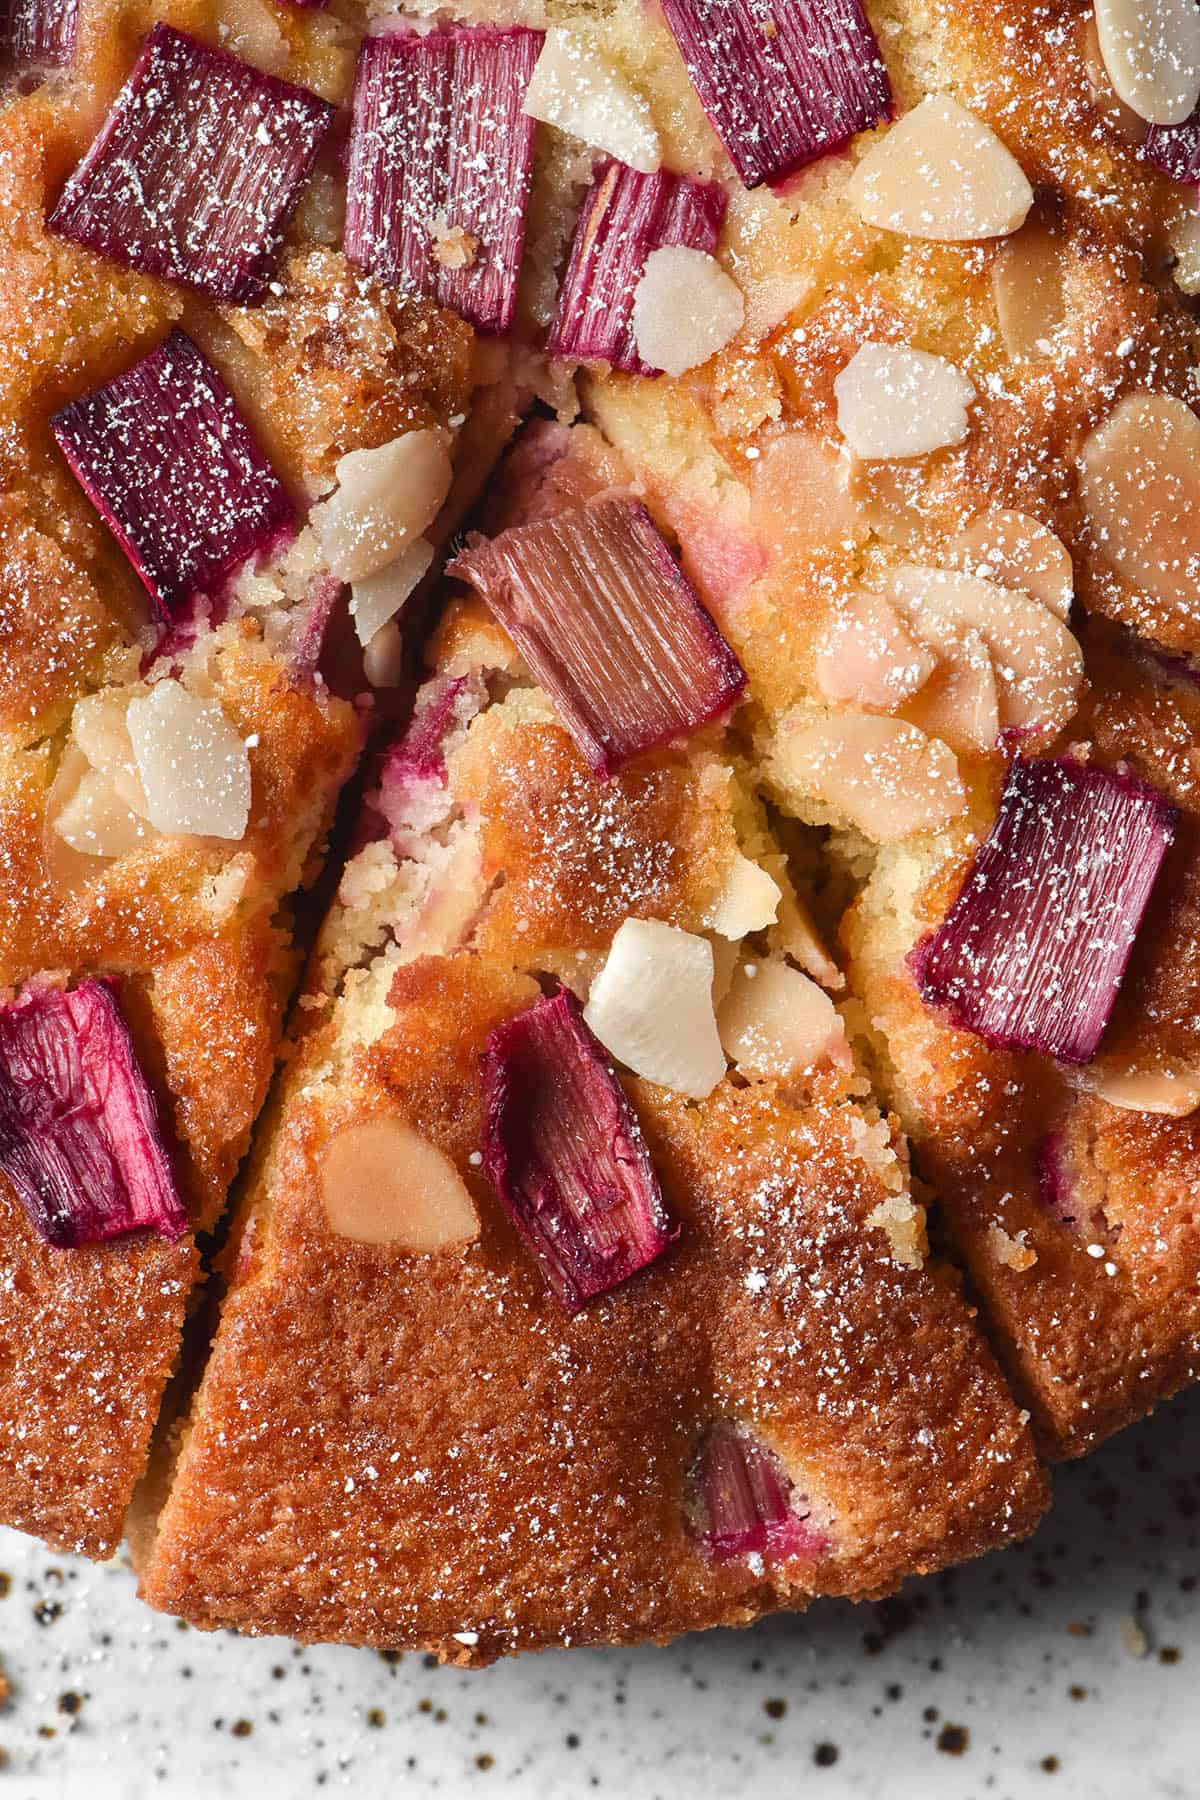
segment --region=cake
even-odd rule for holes
[[[1084,1451],[1197,1373],[1193,814],[1195,525],[1200,30],[1155,35],[1116,7],[686,0],[292,8],[254,0],[147,8],[14,0],[4,31],[21,75],[0,116],[5,343],[4,760],[0,1145],[11,1239],[0,1517],[100,1555],[119,1535],[198,1288],[197,1229],[221,1307],[214,1337],[179,1374],[132,1517],[144,1597],[197,1624],[433,1651],[467,1664],[528,1647],[663,1639],[834,1593],[862,1598],[1029,1532],[1046,1502],[1045,1462]],[[334,804],[372,736],[329,872],[330,904],[280,1047],[300,949],[292,901],[325,863]],[[405,709],[402,621],[425,640],[423,682]],[[217,1222],[249,1145],[233,1223]]]

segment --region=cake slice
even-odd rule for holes
[[[333,114],[351,92],[357,36],[323,12],[197,3],[173,9],[99,3],[49,37],[50,9],[16,8],[0,109],[0,490],[0,1345],[0,1518],[64,1548],[104,1557],[117,1546],[200,1274],[195,1239],[213,1232],[272,1075],[283,1009],[300,969],[292,897],[319,875],[339,791],[355,766],[371,716],[396,704],[403,659],[398,614],[516,422],[508,354],[430,298],[385,286],[344,257]]]
[[[558,426],[527,435],[454,569],[486,593],[450,606],[411,723],[385,759],[306,982],[278,1100],[263,1128],[229,1260],[230,1292],[140,1573],[149,1603],[203,1625],[431,1650],[463,1664],[548,1645],[658,1640],[832,1593],[870,1595],[1029,1530],[1045,1497],[1029,1434],[950,1271],[930,1256],[901,1138],[871,1101],[834,1002],[804,966],[838,982],[752,793],[728,723],[740,689],[734,659],[635,499],[603,483],[565,485]],[[699,633],[683,687],[669,644],[685,630]],[[590,685],[596,622],[608,645],[609,684]],[[662,707],[694,714],[661,744]]]

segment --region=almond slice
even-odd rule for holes
[[[1117,134],[1134,147],[1139,147],[1145,142],[1149,127],[1115,92],[1101,53],[1095,14],[1089,11],[1082,20],[1079,30],[1078,45],[1091,97],[1098,113]]]
[[[700,250],[671,244],[651,251],[634,293],[633,328],[638,354],[647,365],[676,377],[698,366],[725,347],[743,326],[744,302],[740,289],[715,258]]]
[[[1130,1072],[1123,1073],[1102,1073],[1096,1091],[1100,1098],[1119,1109],[1173,1117],[1186,1117],[1200,1105],[1200,1073],[1175,1074],[1163,1071]]]
[[[1061,244],[1039,220],[1033,219],[999,248],[990,272],[1002,343],[1010,355],[1019,361],[1053,352],[1053,340],[1066,318],[1065,272]]]
[[[131,695],[127,689],[103,690],[78,700],[72,714],[70,735],[93,769],[107,777],[120,801],[144,819],[147,815],[146,795],[136,765],[127,725],[127,713]]]
[[[330,1139],[320,1167],[320,1190],[326,1216],[334,1233],[359,1243],[391,1246],[416,1255],[463,1245],[479,1237],[480,1222],[467,1188],[450,1158],[403,1119],[381,1115],[346,1126]]]
[[[1200,214],[1193,212],[1187,214],[1172,227],[1169,240],[1176,262],[1171,274],[1175,284],[1184,294],[1193,295],[1200,292]]]
[[[1082,679],[1082,655],[1078,644],[1064,624],[1047,607],[1023,593],[959,572],[906,565],[893,572],[892,591],[898,607],[915,632],[937,647],[949,648],[961,633],[976,631],[989,651],[998,684],[1001,728],[1053,732],[1067,723],[1073,713]]]
[[[766,1077],[811,1068],[826,1060],[848,1069],[853,1066],[843,1024],[830,999],[813,980],[780,960],[740,964],[718,1011],[718,1023],[723,1049],[743,1074]]]
[[[714,970],[712,945],[705,939],[659,921],[627,919],[616,933],[605,963],[593,982],[584,1017],[591,1030],[610,1053],[636,1073],[695,1099],[705,1098],[725,1075],[725,1060],[718,1037],[712,997]]]
[[[1097,543],[1122,576],[1193,615],[1200,576],[1200,421],[1180,399],[1142,391],[1128,394],[1085,443],[1082,456],[1082,497]]]
[[[756,535],[775,555],[803,557],[863,541],[868,534],[867,525],[850,491],[851,458],[812,432],[793,427],[763,445],[761,457],[753,463],[751,520]]]
[[[991,656],[979,632],[967,629],[945,650],[937,672],[907,709],[907,716],[928,735],[943,740],[959,754],[991,754],[996,748],[1000,732],[1000,710],[996,678]]]
[[[1154,125],[1180,124],[1189,118],[1200,99],[1200,9],[1193,0],[1095,0],[1094,10],[1100,54],[1116,94],[1140,118]]]
[[[895,842],[917,833],[939,829],[962,813],[967,801],[953,752],[944,744],[930,739],[913,724],[896,719],[862,714],[848,714],[810,724],[784,724],[769,762],[788,793],[814,798],[866,836],[880,843]]]
[[[976,397],[976,389],[954,364],[935,354],[897,345],[872,343],[862,345],[834,381],[838,426],[854,454],[864,458],[899,458],[922,455],[961,442],[969,430],[966,408]]]
[[[251,797],[251,769],[246,745],[228,720],[218,700],[195,697],[175,679],[156,682],[148,697],[135,697],[128,706],[127,721],[137,769],[145,790],[148,820],[161,832],[201,835],[236,841],[246,833]]]
[[[932,675],[938,659],[908,629],[884,595],[862,591],[855,593],[818,641],[815,669],[816,686],[822,697],[835,706],[844,705],[870,712],[895,713]]]
[[[573,134],[595,148],[605,150],[639,172],[654,173],[661,166],[661,145],[647,101],[629,87],[613,64],[579,33],[560,27],[550,27],[526,91],[523,110],[530,117]]]
[[[1033,191],[1018,162],[989,127],[947,95],[931,95],[903,117],[864,154],[845,190],[865,223],[918,238],[950,242],[972,241],[1009,234],[1023,223],[1033,202]]]
[[[353,583],[351,595],[350,610],[360,644],[368,646],[379,631],[395,617],[430,568],[434,553],[432,545],[423,537],[417,537],[397,558],[374,573]]]
[[[997,509],[978,516],[954,539],[950,549],[955,560],[973,574],[1008,588],[1022,591],[1046,605],[1060,620],[1068,621],[1073,597],[1073,565],[1067,548],[1049,528],[1025,513],[1006,509]]]
[[[443,432],[424,428],[404,434],[375,449],[356,450],[342,457],[336,465],[337,488],[329,498],[314,507],[310,516],[332,572],[343,581],[356,582],[388,565],[431,524],[449,490],[452,470]]]
[[[782,896],[781,889],[768,872],[739,851],[726,874],[724,883],[704,919],[705,928],[726,939],[739,940],[750,933],[766,929],[775,922]]]
[[[96,857],[117,858],[151,840],[156,834],[148,822],[129,809],[117,794],[109,776],[88,768],[82,773],[73,793],[52,816],[48,813],[48,823],[69,846],[81,854]]]

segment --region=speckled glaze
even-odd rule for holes
[[[27,1800],[142,1800],[151,1795],[289,1800],[320,1791],[413,1796],[502,1793],[530,1800],[610,1793],[627,1800],[821,1797],[825,1800],[984,1800],[1066,1800],[1186,1800],[1197,1793],[1196,1669],[1200,1656],[1200,1397],[1192,1394],[1059,1477],[1057,1507],[1031,1544],[907,1589],[903,1598],[872,1608],[822,1602],[807,1615],[681,1641],[667,1651],[548,1653],[472,1674],[364,1652],[203,1635],[154,1616],[137,1602],[129,1569],[65,1562],[12,1532],[0,1537],[0,1562],[12,1582],[0,1606],[0,1645],[13,1696],[0,1716],[0,1740],[7,1752],[3,1791]]]

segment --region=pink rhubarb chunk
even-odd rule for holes
[[[165,622],[199,595],[211,595],[250,555],[272,551],[295,523],[292,504],[222,379],[189,338],[175,330],[159,348],[105,388],[68,406],[51,420],[53,433],[70,467],[127,554]]]
[[[509,1215],[540,1263],[552,1292],[571,1311],[617,1286],[657,1258],[675,1238],[638,1121],[604,1051],[584,1021],[578,1001],[565,989],[498,1027],[488,1039],[483,1076],[485,1118],[484,1167]]]
[[[1154,125],[1150,127],[1144,146],[1144,155],[1148,161],[1180,183],[1194,185],[1200,181],[1200,111],[1181,124],[1170,126]]]
[[[148,1228],[176,1240],[189,1225],[159,1128],[155,1101],[139,1064],[111,982],[90,979],[69,992],[51,988],[32,989],[0,1010],[0,1166],[42,1237],[56,1247],[69,1248]]]
[[[487,332],[506,332],[512,320],[525,233],[525,214],[532,172],[534,122],[523,113],[523,100],[545,34],[522,28],[501,30],[488,27],[441,30],[426,34],[402,31],[366,38],[360,53],[355,86],[344,245],[349,260],[396,288],[432,297]]]
[[[891,111],[891,84],[860,0],[663,0],[663,9],[701,103],[747,188],[782,181],[797,169],[843,147],[858,132],[873,125]]]
[[[978,852],[962,890],[939,928],[914,951],[909,963],[924,1001],[997,1047],[1037,1050],[1069,1063],[1082,1064],[1094,1057],[1114,1005],[1157,874],[1176,830],[1177,811],[1153,789],[1129,775],[1068,760],[1016,759],[1011,768],[993,829]]]
[[[548,690],[584,756],[597,774],[607,778],[633,756],[687,734],[727,712],[741,695],[747,678],[737,658],[679,568],[643,506],[630,500],[609,498],[505,531],[490,540],[474,537],[448,571],[473,585],[512,637],[540,683]]]
[[[726,193],[716,184],[693,181],[666,171],[645,175],[613,159],[601,166],[581,210],[547,348],[549,355],[605,362],[617,368],[646,375],[659,373],[638,355],[633,326],[634,295],[651,251],[667,246],[683,246],[711,254],[716,250],[726,206]]]
[[[694,1533],[709,1556],[718,1562],[754,1554],[776,1563],[798,1555],[814,1561],[829,1549],[828,1538],[812,1524],[808,1506],[796,1494],[793,1485],[774,1453],[743,1428],[730,1421],[718,1421],[706,1431],[691,1472],[690,1514]]]
[[[161,22],[149,33],[132,73],[88,152],[67,183],[48,223],[61,236],[137,270],[192,287],[215,299],[247,305],[263,298],[286,227],[336,108],[305,90],[256,69]]]
[[[73,59],[78,35],[78,0],[0,0],[0,51],[20,65],[66,66]]]

